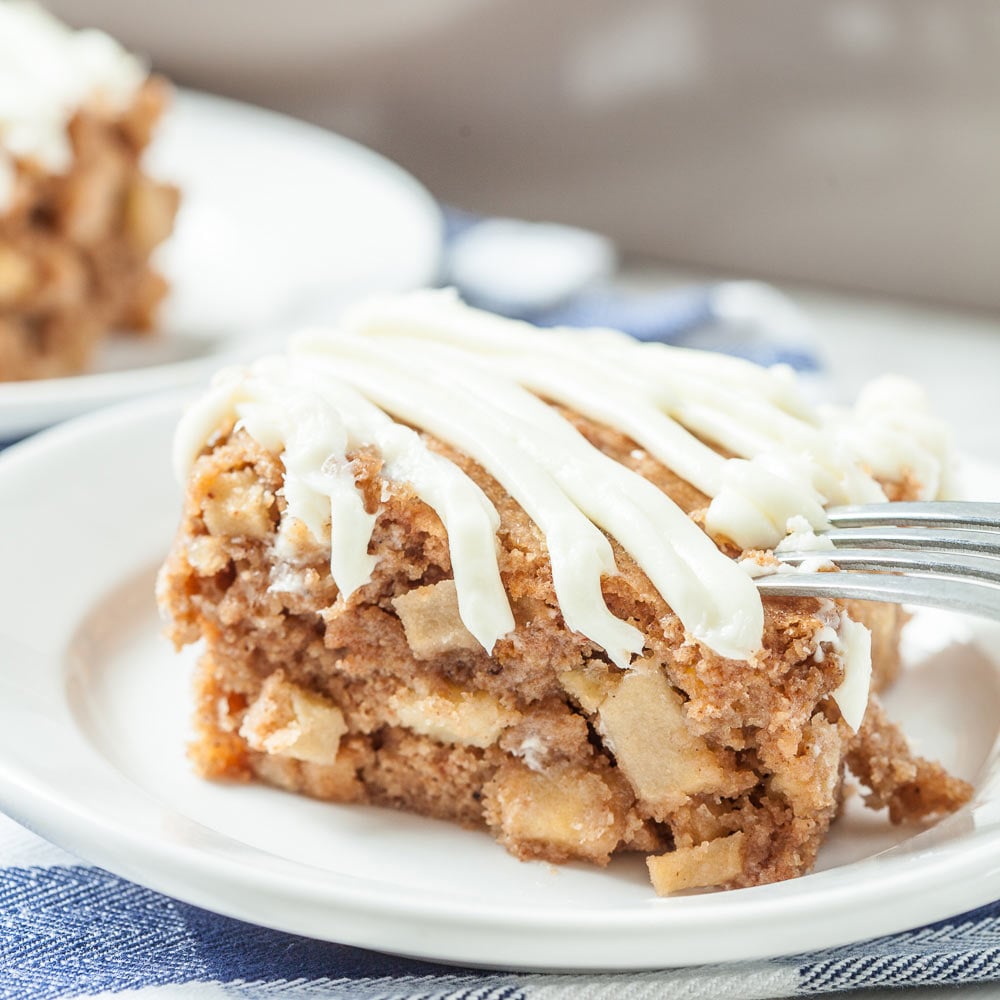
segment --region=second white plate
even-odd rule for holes
[[[272,112],[205,94],[178,91],[146,157],[149,170],[182,188],[182,201],[173,236],[157,252],[157,263],[171,284],[156,337],[115,336],[100,353],[91,371],[75,377],[0,384],[0,442],[111,402],[195,382],[219,364],[220,355],[257,355],[292,324],[320,320],[333,314],[347,299],[375,291],[400,291],[433,282],[438,273],[443,224],[435,201],[409,174],[377,154],[335,134]]]
[[[487,835],[376,808],[328,805],[262,787],[209,784],[193,777],[184,758],[192,652],[177,656],[162,637],[152,594],[153,576],[176,526],[180,497],[167,462],[179,402],[161,400],[98,413],[55,429],[0,455],[0,513],[7,528],[0,537],[0,808],[58,844],[126,877],[209,909],[313,937],[444,961],[526,969],[606,969],[649,968],[753,958],[830,946],[903,929],[974,907],[1000,896],[1000,791],[994,750],[1000,713],[995,637],[980,645],[970,623],[948,615],[920,614],[908,641],[909,668],[889,702],[918,748],[977,782],[976,800],[961,812],[928,831],[892,827],[853,800],[824,849],[817,873],[778,885],[657,900],[639,857],[618,859],[607,869],[516,862]],[[979,472],[980,491],[1000,495],[1000,476]]]

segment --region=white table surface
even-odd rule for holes
[[[793,289],[793,295],[815,321],[835,385],[852,397],[867,379],[887,371],[912,377],[926,387],[933,409],[954,428],[956,448],[975,456],[1000,464],[1000,318],[873,299],[859,299]]]

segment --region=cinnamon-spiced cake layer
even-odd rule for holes
[[[150,254],[171,232],[178,201],[177,189],[148,177],[140,161],[167,100],[168,87],[107,36],[96,31],[73,31],[36,6],[22,0],[0,0],[0,381],[59,376],[82,371],[109,329],[149,330],[167,285],[150,265]]]
[[[205,777],[261,781],[333,802],[379,804],[486,829],[517,857],[605,863],[619,851],[643,851],[656,891],[749,886],[808,872],[843,796],[848,769],[866,784],[872,806],[889,806],[892,821],[930,819],[959,807],[971,789],[911,752],[873,693],[896,672],[902,612],[891,606],[804,599],[760,599],[753,577],[777,570],[774,547],[816,548],[806,572],[826,571],[821,535],[827,504],[937,495],[946,466],[941,433],[911,385],[892,380],[870,388],[853,412],[818,414],[802,396],[790,371],[630,340],[612,331],[541,331],[470,309],[448,292],[423,292],[357,307],[334,329],[305,332],[284,355],[221,374],[181,421],[174,456],[187,490],[182,522],[159,581],[159,599],[176,645],[205,641],[195,680],[194,765]]]

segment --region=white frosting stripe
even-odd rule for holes
[[[297,553],[288,531],[295,521],[302,521],[317,540],[325,539],[330,524],[331,574],[345,599],[370,580],[376,560],[367,553],[377,515],[366,512],[345,452],[367,445],[377,447],[385,463],[383,471],[387,479],[406,482],[438,515],[447,530],[462,622],[487,651],[516,625],[499,575],[495,536],[500,517],[478,486],[448,460],[429,451],[415,431],[397,424],[341,380],[276,358],[258,362],[249,373],[226,373],[199,404],[187,410],[175,439],[175,464],[180,475],[188,468],[210,434],[227,421],[237,417],[248,432],[265,447],[280,453],[286,470],[283,491],[287,505],[277,544],[279,556],[293,561]]]
[[[832,697],[838,703],[845,721],[856,732],[861,726],[868,705],[872,670],[871,649],[872,635],[865,626],[850,619],[846,614],[841,614],[834,650],[840,655],[844,673],[843,681],[832,693]]]
[[[436,324],[433,316],[398,314],[389,303],[385,313],[370,306],[354,310],[345,320],[345,326],[363,336],[417,335],[421,340],[456,345],[472,355],[483,354],[482,365],[493,372],[501,372],[536,393],[563,404],[585,416],[621,430],[698,489],[710,496],[716,492],[725,460],[650,402],[650,386],[628,366],[593,361],[581,348],[580,332],[574,332],[575,344],[557,331],[540,331],[523,324],[468,310],[456,302],[453,316]],[[620,348],[622,335],[608,330],[607,335]],[[632,338],[624,338],[630,348],[636,346]],[[426,303],[437,305],[430,297]]]
[[[775,452],[785,455],[783,479],[799,478],[802,487],[812,487],[820,501],[843,503],[886,499],[879,486],[856,462],[856,456],[846,454],[839,440],[818,426],[815,413],[810,421],[787,409],[778,374],[759,392],[748,392],[748,385],[724,384],[699,372],[685,372],[674,350],[658,344],[634,344],[630,361],[642,372],[651,393],[665,410],[691,430],[741,458],[754,458]],[[616,355],[606,348],[598,348],[607,363],[613,363]],[[793,477],[786,457],[795,455],[799,468]]]
[[[827,500],[846,501],[842,469],[816,426],[816,414],[798,415],[804,409],[785,372],[768,372],[740,359],[724,358],[650,344],[641,344],[616,331],[541,331],[469,309],[445,293],[417,293],[402,301],[363,305],[350,312],[343,323],[347,329],[369,338],[401,337],[461,347],[467,362],[502,374],[541,395],[564,404],[633,438],[664,464],[714,500],[705,523],[710,531],[746,547],[771,547],[783,537],[786,517],[805,510],[816,528],[823,526],[822,504]],[[754,459],[753,475],[728,467],[726,461],[690,430],[740,456]],[[883,496],[865,472],[852,466],[854,480],[871,488],[850,494],[858,501]],[[776,463],[771,454],[792,442],[810,460]],[[705,365],[718,363],[725,374],[720,386],[704,376]],[[748,394],[740,379],[758,390]]]
[[[545,356],[538,359],[507,357],[491,358],[483,364],[491,370],[500,371],[544,398],[557,402],[595,421],[617,429],[634,440],[664,465],[708,496],[714,496],[722,482],[726,460],[643,397],[636,382],[602,365],[584,362],[577,363],[558,357]],[[595,378],[602,383],[602,391],[594,392]]]
[[[810,406],[801,392],[793,369],[784,365],[764,368],[747,360],[706,351],[671,347],[658,344],[647,344],[650,354],[662,353],[669,356],[672,369],[690,376],[699,376],[711,384],[730,387],[743,395],[750,394],[753,398],[765,400],[782,412],[813,426],[818,426],[820,422],[814,408]]]
[[[244,389],[251,399],[235,401],[234,410],[240,422],[254,438],[274,450],[280,450],[285,473],[282,489],[288,512],[279,529],[277,548],[280,555],[294,559],[298,547],[288,531],[295,522],[302,522],[317,541],[325,541],[330,524],[337,524],[337,530],[329,533],[331,575],[345,598],[369,581],[376,561],[367,552],[376,516],[367,512],[347,458],[348,438],[344,423],[326,395],[290,382],[281,363],[261,364]]]
[[[695,637],[725,655],[745,659],[759,647],[763,618],[759,599],[751,582],[670,499],[649,482],[601,453],[550,407],[509,380],[488,375],[479,365],[469,369],[462,353],[441,345],[417,344],[402,338],[385,338],[378,344],[347,334],[309,346],[322,349],[338,359],[338,368],[361,360],[375,367],[369,378],[384,380],[387,364],[393,373],[409,372],[412,376],[403,383],[393,377],[394,398],[379,401],[403,419],[419,421],[421,426],[465,449],[478,446],[484,436],[507,436],[518,449],[506,459],[503,472],[529,467],[532,459],[537,470],[549,470],[563,495],[548,492],[523,503],[513,488],[509,490],[544,531],[553,564],[568,562],[569,553],[560,554],[560,508],[579,511],[622,544]],[[459,444],[472,410],[484,402],[505,416],[495,427],[476,430],[476,441]],[[431,393],[430,413],[426,412],[427,389],[436,385],[441,391]],[[599,642],[592,625],[577,629]],[[366,392],[385,392],[377,384],[366,386]],[[589,593],[599,592],[599,580],[590,582]],[[564,616],[567,606],[556,581]],[[602,643],[616,662],[619,654]]]
[[[414,379],[412,366],[400,366],[398,359],[364,341],[346,336],[311,345],[309,364],[321,364],[314,352],[329,351],[331,369],[362,392],[366,397],[401,420],[421,427],[481,463],[524,509],[544,534],[560,608],[568,627],[583,634],[605,649],[612,661],[623,666],[642,649],[643,637],[637,629],[615,617],[605,605],[601,589],[601,577],[617,573],[612,550],[606,538],[567,497],[548,470],[532,459],[508,433],[509,428],[473,394],[451,380],[441,382],[425,371],[428,381]]]
[[[213,380],[211,388],[196,402],[184,411],[174,435],[172,453],[173,470],[178,481],[183,482],[196,458],[214,434],[220,431],[227,422],[233,420],[235,403],[240,398],[244,373],[236,369],[227,369],[218,373]],[[273,447],[262,441],[264,447]]]
[[[774,373],[758,394],[735,382],[719,382],[703,376],[697,365],[694,371],[684,371],[685,355],[661,344],[634,344],[625,354],[627,364],[645,383],[649,397],[684,426],[740,458],[753,459],[779,452],[783,457],[781,479],[797,482],[798,493],[811,492],[816,503],[860,503],[886,499],[879,485],[857,463],[857,456],[846,452],[840,438],[819,426],[816,414],[806,420],[794,409],[795,397],[785,391],[780,373]],[[773,546],[784,532],[751,542],[741,540],[747,533],[737,520],[719,529],[742,545]],[[609,346],[602,337],[595,349],[607,365],[614,365],[624,350],[620,345]],[[753,507],[767,506],[766,498],[747,497]],[[748,380],[750,384],[761,383],[766,371],[757,368],[757,378]],[[796,456],[794,472],[787,456]],[[773,466],[773,460],[762,464],[766,471]]]
[[[351,448],[373,445],[384,459],[383,474],[390,481],[406,483],[437,513],[447,531],[460,615],[466,627],[488,652],[492,650],[496,640],[513,630],[515,623],[499,573],[496,551],[496,534],[500,521],[498,512],[476,483],[451,462],[429,450],[417,433],[410,428],[396,423],[349,385],[320,371],[310,371],[307,377],[323,387],[328,397],[335,400],[347,424]]]

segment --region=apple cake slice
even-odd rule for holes
[[[178,202],[178,191],[145,175],[140,160],[167,100],[168,86],[100,31],[72,31],[36,5],[19,0],[0,0],[0,381],[59,376],[81,371],[109,329],[145,330],[152,326],[157,305],[166,292],[166,281],[150,267],[150,253],[170,234]]]
[[[181,420],[174,455],[187,492],[180,529],[158,581],[159,600],[175,644],[205,641],[196,676],[195,766],[205,777],[260,781],[334,802],[373,803],[485,828],[517,857],[606,863],[618,851],[644,851],[656,891],[755,885],[806,873],[841,802],[847,767],[870,787],[872,805],[889,805],[892,820],[929,818],[956,809],[970,787],[910,752],[873,693],[896,672],[902,614],[896,607],[798,598],[761,601],[752,576],[770,569],[783,538],[817,546],[826,503],[936,495],[945,467],[942,436],[912,388],[894,380],[870,389],[853,412],[820,415],[803,400],[790,371],[635,341],[613,331],[541,331],[465,307],[449,292],[422,292],[357,307],[334,329],[303,332],[287,354],[223,373]]]

